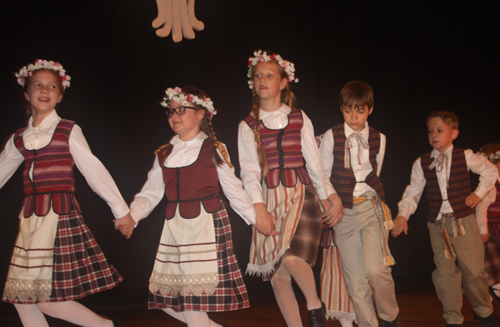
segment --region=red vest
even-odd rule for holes
[[[24,145],[23,134],[26,128],[21,129],[16,132],[14,138],[14,142],[18,150],[23,156],[25,160],[25,166],[23,174],[25,199],[23,205],[23,215],[26,219],[34,213],[38,216],[43,216],[47,215],[52,205],[54,212],[60,215],[64,215],[69,214],[73,205],[78,212],[80,212],[79,206],[74,196],[75,191],[73,170],[74,162],[69,149],[69,139],[74,122],[68,120],[62,119],[57,126],[50,143],[46,146],[37,150],[27,150]],[[30,179],[29,172],[33,165],[33,180]]]
[[[471,193],[470,178],[465,157],[464,149],[454,148],[452,152],[452,158],[450,175],[448,183],[449,185],[447,192],[448,200],[454,212],[455,218],[462,218],[475,213],[475,209],[469,207],[465,204],[465,200]],[[427,197],[429,205],[427,220],[433,223],[439,214],[443,201],[437,177],[436,168],[430,170],[429,167],[435,159],[430,157],[431,153],[427,153],[421,157],[421,165],[426,181]]]
[[[491,204],[488,208],[487,214],[488,220],[488,224],[490,233],[497,236],[500,235],[500,183],[497,181],[494,187],[496,188],[496,197],[495,202]]]
[[[353,173],[352,169],[347,169],[344,167],[345,145],[347,139],[345,135],[344,124],[340,124],[333,127],[332,129],[334,141],[334,147],[333,151],[334,159],[330,180],[335,189],[342,201],[343,207],[351,209],[353,206],[353,192],[357,182]],[[370,126],[369,131],[368,145],[369,143],[369,158],[372,170],[366,177],[364,182],[376,191],[381,200],[385,202],[385,194],[382,183],[378,175],[376,174],[378,165],[376,159],[380,149],[380,132]]]
[[[301,131],[303,124],[303,118],[300,110],[292,108],[288,118],[288,125],[282,129],[267,129],[260,120],[259,128],[262,146],[264,147],[267,158],[269,168],[269,172],[265,179],[266,184],[268,188],[275,188],[279,185],[280,181],[284,187],[295,187],[297,180],[297,176],[303,184],[308,185],[311,181],[306,169],[301,147]],[[252,130],[255,131],[255,121],[253,116],[249,115],[245,120]]]
[[[206,138],[202,146],[198,158],[195,162],[188,166],[176,168],[168,168],[163,166],[166,159],[164,152],[158,153],[159,164],[162,169],[165,188],[165,193],[168,201],[165,216],[167,220],[172,219],[175,215],[177,206],[179,206],[180,215],[185,219],[195,218],[200,215],[200,205],[203,204],[205,211],[209,213],[215,213],[221,209],[221,201],[218,184],[219,180],[217,170],[212,161],[212,149],[214,145],[210,142],[210,138]]]

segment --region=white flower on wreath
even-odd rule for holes
[[[71,78],[69,75],[66,75],[66,72],[62,65],[58,62],[37,59],[34,63],[27,65],[20,69],[18,73],[14,73],[17,79],[18,84],[24,87],[26,78],[31,77],[35,71],[42,69],[49,69],[55,71],[59,75],[62,82],[63,90],[70,86],[70,82]]]
[[[288,75],[288,81],[298,83],[299,79],[295,77],[295,68],[293,63],[289,61],[285,60],[278,54],[274,54],[268,55],[266,51],[262,52],[262,50],[254,51],[254,57],[249,57],[248,62],[248,68],[247,77],[249,78],[248,83],[250,89],[253,89],[253,84],[252,75],[253,69],[256,64],[261,61],[275,61],[279,66],[283,68]]]
[[[178,87],[172,88],[167,88],[165,92],[166,94],[163,101],[160,104],[164,107],[169,107],[170,101],[174,101],[180,103],[184,106],[188,106],[190,102],[191,103],[198,105],[208,110],[211,117],[216,116],[217,112],[214,107],[212,101],[209,97],[205,97],[201,100],[198,96],[191,94],[185,94],[181,93],[182,89]]]

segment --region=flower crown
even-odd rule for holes
[[[247,77],[249,78],[248,83],[250,89],[253,89],[253,80],[251,80],[253,69],[256,64],[260,61],[272,61],[276,62],[279,66],[283,68],[288,75],[288,81],[298,83],[298,78],[295,78],[295,68],[293,63],[289,61],[285,60],[278,54],[274,54],[268,55],[266,51],[262,52],[262,50],[254,51],[254,57],[250,57],[248,60],[248,68]]]
[[[484,152],[477,152],[476,154],[480,156],[486,157],[487,159],[491,161],[496,160],[500,160],[500,151],[496,151],[498,152],[492,153],[488,155]]]
[[[17,78],[18,84],[24,87],[26,79],[27,78],[33,75],[34,72],[41,69],[49,69],[54,71],[58,73],[62,82],[63,90],[70,86],[70,81],[71,77],[68,75],[66,75],[66,72],[62,65],[58,62],[37,59],[34,63],[27,65],[20,69],[18,73],[14,73]]]
[[[159,104],[167,108],[172,100],[179,103],[187,107],[189,102],[200,106],[208,110],[211,117],[212,117],[218,113],[214,108],[213,103],[211,99],[207,97],[201,99],[197,96],[192,94],[181,94],[182,89],[178,87],[173,88],[167,88],[165,92],[166,94],[164,98],[164,101]]]

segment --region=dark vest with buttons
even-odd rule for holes
[[[302,112],[298,109],[292,108],[288,118],[288,125],[282,129],[269,129],[265,127],[262,121],[260,121],[259,129],[261,142],[266,154],[269,168],[269,172],[265,179],[267,187],[271,189],[277,187],[281,181],[283,187],[295,187],[298,178],[304,185],[309,185],[311,181],[306,169],[301,147],[301,131],[303,124]],[[250,114],[245,120],[252,130],[255,131],[255,118]]]
[[[333,151],[334,159],[330,180],[335,189],[342,201],[343,207],[351,209],[353,206],[353,193],[357,182],[353,173],[352,169],[347,169],[344,167],[345,145],[347,139],[345,135],[344,124],[339,124],[332,128],[334,143],[334,147]],[[372,170],[366,177],[364,182],[376,191],[381,200],[385,202],[385,194],[382,182],[377,174],[377,156],[380,150],[380,133],[375,129],[370,127],[368,141],[369,147],[369,158]]]
[[[449,186],[447,190],[448,200],[454,212],[455,218],[462,218],[475,213],[475,209],[469,207],[465,204],[465,200],[471,193],[470,177],[467,166],[464,149],[457,148],[453,148],[452,155],[449,181],[448,182]],[[436,168],[430,170],[429,167],[434,160],[431,156],[431,152],[421,156],[421,164],[426,182],[427,197],[429,205],[427,220],[433,223],[439,214],[443,201],[437,177]]]
[[[27,128],[19,129],[14,136],[14,142],[19,152],[23,155],[25,163],[23,174],[23,180],[25,197],[23,204],[23,215],[26,219],[34,214],[38,216],[44,216],[48,214],[51,207],[56,214],[65,215],[70,213],[73,207],[80,213],[80,208],[75,198],[74,176],[73,172],[74,164],[73,158],[69,149],[69,139],[74,123],[68,120],[62,119],[57,126],[50,142],[47,146],[37,150],[27,150],[24,145],[23,134]],[[33,166],[33,181],[29,176],[29,171]]]
[[[162,168],[166,197],[168,201],[165,214],[167,220],[172,219],[175,215],[178,206],[180,214],[183,218],[189,219],[199,217],[201,210],[201,204],[207,213],[214,213],[218,211],[222,208],[218,182],[219,182],[217,170],[212,161],[212,149],[214,145],[210,141],[208,137],[203,143],[198,157],[196,161],[190,165],[184,167],[172,168],[164,167],[164,163],[167,157],[163,151],[158,153],[158,158],[161,169]]]

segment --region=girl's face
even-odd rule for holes
[[[281,78],[278,64],[274,62],[266,61],[262,61],[257,63],[253,69],[254,71],[253,77],[254,89],[257,96],[262,100],[272,99],[277,97],[281,100],[281,91],[286,87],[287,83],[287,78]]]
[[[55,74],[46,70],[41,70],[34,73],[30,78],[27,92],[24,93],[26,99],[31,105],[33,115],[41,115],[48,114],[53,111],[56,105],[61,102],[63,96],[61,86],[61,82]]]
[[[198,110],[187,108],[188,107],[195,107],[192,103],[188,103],[188,106],[184,106],[180,103],[174,101],[170,101],[169,109],[175,109],[181,107],[186,107],[184,114],[179,115],[175,112],[170,114],[170,110],[167,111],[168,119],[170,126],[174,132],[178,134],[181,140],[189,140],[195,137],[200,131],[200,125],[203,118],[205,114],[205,110]]]

